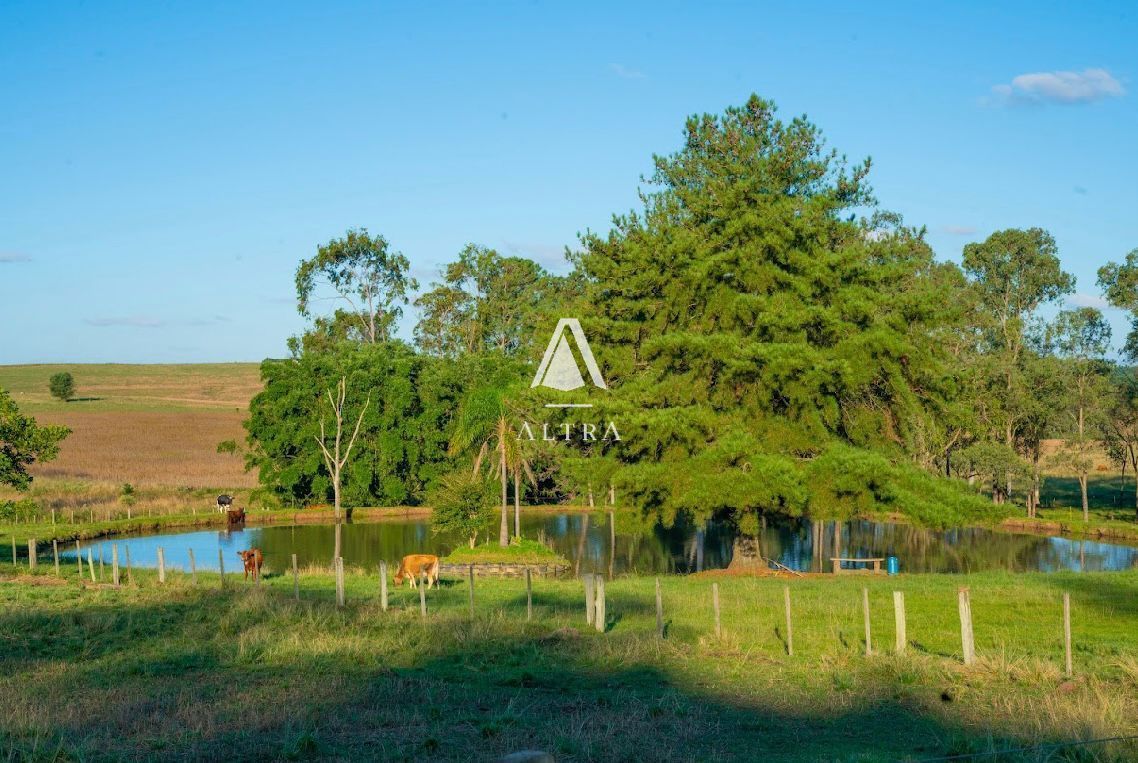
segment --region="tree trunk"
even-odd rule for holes
[[[509,533],[507,489],[508,477],[506,466],[505,445],[504,441],[500,439],[499,442],[500,456],[501,494],[501,513],[499,543],[500,547],[507,547],[509,544]]]
[[[515,470],[514,477],[514,531],[515,537],[521,538],[520,525],[520,493],[521,489],[520,468]]]
[[[1079,478],[1084,522],[1089,522],[1089,513],[1088,492],[1087,483],[1088,481],[1086,472],[1081,472]]]
[[[1089,522],[1089,508],[1087,490],[1087,480],[1085,444],[1085,411],[1081,404],[1078,409],[1078,430],[1079,436],[1080,470],[1079,479],[1083,512],[1085,522]]]
[[[1116,505],[1121,506],[1125,488],[1125,480],[1127,464],[1127,459],[1124,452],[1121,462],[1120,486],[1117,499],[1116,500]]]

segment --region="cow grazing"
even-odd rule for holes
[[[247,580],[251,572],[254,580],[258,582],[263,564],[263,556],[260,548],[252,548],[252,549],[237,552],[238,556],[242,558],[244,564],[245,580]]]
[[[216,503],[218,512],[223,513],[227,511],[232,507],[233,497],[227,494],[217,495]]]
[[[246,514],[245,509],[242,507],[237,509],[229,509],[227,512],[227,525],[232,526],[244,524],[246,519]]]
[[[417,579],[421,574],[425,573],[427,577],[427,588],[430,589],[432,584],[437,585],[439,569],[439,559],[437,555],[417,554],[403,556],[394,578],[395,585],[401,585],[404,579],[410,580],[411,588],[417,588]]]

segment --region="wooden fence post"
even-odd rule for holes
[[[93,551],[89,546],[88,551],[88,560],[87,558],[89,575],[92,583],[97,583],[93,559]]]
[[[718,639],[722,634],[720,612],[720,604],[718,584],[716,583],[712,583],[712,595],[714,616],[715,634]]]
[[[793,635],[791,609],[791,599],[789,586],[784,586],[784,602],[785,612],[787,652],[788,656],[793,656]]]
[[[32,538],[28,540],[28,551],[29,555],[28,566],[29,570],[35,570],[37,565],[37,544],[36,539]]]
[[[868,658],[872,653],[871,623],[868,592],[868,588],[863,587],[862,593],[863,593],[862,599],[864,616],[865,640],[865,653]]]
[[[475,616],[475,595],[474,591],[475,581],[473,563],[468,566],[468,587],[469,613],[472,620]]]
[[[166,579],[165,572],[165,565],[164,552],[162,547],[157,547],[158,578],[159,584],[164,584]]]
[[[127,583],[133,583],[133,578],[131,560],[130,556],[129,545],[124,546],[126,573]]]
[[[532,597],[532,584],[531,569],[527,566],[525,569],[525,576],[527,600],[527,621],[532,621],[533,608]]]
[[[605,633],[607,622],[605,588],[604,577],[598,574],[595,578],[596,611],[594,619],[594,624],[598,632]]]
[[[14,533],[11,538],[12,560],[13,567],[17,564],[17,544],[16,539]],[[78,551],[78,541],[76,541],[77,549]]]
[[[224,555],[222,549],[219,548],[218,552],[219,564],[219,572],[220,586],[223,590],[226,587],[224,561]]]
[[[297,555],[294,552],[291,556],[291,564],[294,587],[294,600],[299,601],[299,590],[298,567]]]
[[[76,549],[76,556],[78,564],[78,572],[80,583],[83,579],[83,559],[79,542],[78,540],[75,541]],[[13,553],[15,553],[15,542],[13,538]]]
[[[421,571],[420,576],[419,584],[420,606],[422,619],[425,619],[427,614],[426,601],[425,595],[426,577],[425,571]]]
[[[587,624],[592,625],[595,619],[595,604],[594,579],[592,573],[586,573],[582,578],[584,586],[585,603]]]
[[[379,564],[380,576],[380,587],[381,607],[382,611],[386,612],[388,608],[387,574],[387,566],[386,561],[381,561]]]
[[[906,650],[907,642],[907,630],[904,593],[900,591],[893,591],[895,615],[895,621],[896,641],[895,648],[897,653],[902,653]]]
[[[343,561],[342,557],[337,557],[335,564],[336,586],[336,601],[337,607],[343,607],[345,603]]]
[[[100,583],[104,576],[104,546],[101,542],[99,546],[100,551],[99,564],[99,572],[98,576]]]
[[[1065,674],[1069,679],[1073,674],[1072,636],[1071,629],[1070,594],[1064,591],[1063,598],[1063,620],[1064,636],[1065,658]]]
[[[192,548],[188,548],[188,552],[191,574],[193,585],[197,585],[196,570],[196,561],[194,552]]]
[[[54,571],[56,576],[60,577],[60,564],[59,559],[58,540],[54,538],[52,542],[53,547]]]
[[[971,665],[974,659],[974,639],[969,590],[966,586],[958,590],[958,607],[961,626],[962,647],[964,664]]]
[[[114,544],[112,548],[112,583],[116,588],[120,586],[120,575],[119,564],[118,545]]]
[[[659,577],[655,577],[655,584],[656,606],[656,628],[658,637],[663,638],[664,634],[664,627],[662,601],[661,586]]]

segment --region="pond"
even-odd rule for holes
[[[732,524],[712,520],[702,525],[644,526],[637,519],[619,513],[535,512],[521,517],[524,537],[543,540],[572,562],[574,574],[589,572],[616,575],[624,574],[685,573],[725,567],[756,551],[792,569],[802,571],[828,571],[831,556],[898,557],[901,572],[955,573],[988,570],[1027,571],[1116,571],[1138,566],[1138,546],[1122,543],[1017,534],[974,528],[934,531],[901,524],[866,521],[822,522],[787,518],[773,519],[757,538],[741,538]],[[269,571],[287,570],[294,552],[301,566],[329,563],[335,546],[333,525],[257,526],[233,531],[208,530],[90,541],[93,557],[111,560],[111,545],[118,544],[121,558],[128,549],[132,565],[156,567],[157,547],[162,547],[168,567],[188,569],[191,548],[199,569],[217,570],[219,549],[224,554],[226,570],[240,570],[237,550],[261,547]],[[448,553],[462,540],[452,536],[432,534],[425,517],[342,525],[342,553],[346,565],[375,568],[381,559],[390,563],[409,553]],[[74,557],[74,548],[62,555]]]

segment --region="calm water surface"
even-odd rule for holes
[[[671,528],[642,526],[630,518],[598,512],[523,514],[522,529],[525,538],[542,538],[573,563],[574,573],[683,573],[723,567],[753,556],[756,551],[796,571],[829,570],[831,556],[898,557],[902,572],[1039,571],[1073,570],[1114,571],[1138,567],[1138,545],[1005,533],[975,528],[935,531],[904,525],[866,521],[813,523],[802,519],[773,519],[757,538],[740,538],[732,524],[712,521],[700,526],[680,524]],[[232,531],[195,531],[93,541],[88,544],[95,558],[110,562],[112,545],[118,544],[121,560],[128,550],[133,565],[156,567],[157,547],[163,548],[167,567],[189,569],[189,549],[193,549],[198,569],[217,570],[220,550],[228,571],[241,570],[237,550],[261,547],[270,572],[288,569],[293,552],[301,565],[329,563],[334,549],[334,526],[326,525],[254,527]],[[342,552],[346,565],[374,567],[382,560],[392,563],[407,553],[448,553],[462,540],[453,536],[432,534],[425,518],[342,525]],[[75,557],[73,547],[62,555]]]

